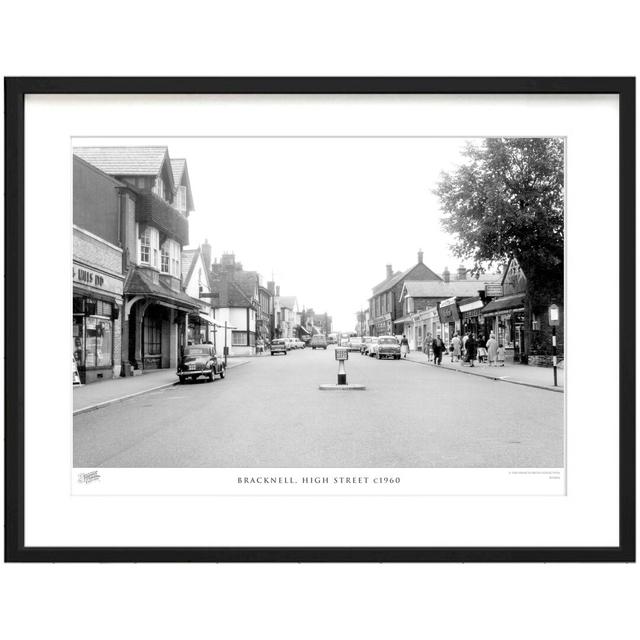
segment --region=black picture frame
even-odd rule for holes
[[[635,77],[470,77],[445,78],[411,77],[241,77],[198,78],[158,77],[33,77],[5,79],[5,561],[10,562],[635,562],[635,286]],[[24,426],[24,278],[25,241],[24,228],[24,117],[25,95],[34,94],[174,94],[400,94],[616,94],[619,98],[620,335],[625,337],[625,349],[620,349],[619,494],[619,545],[612,547],[175,547],[25,547]]]

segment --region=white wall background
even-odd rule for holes
[[[537,3],[475,2],[438,3],[329,0],[323,3],[277,2],[126,2],[119,0],[95,7],[83,2],[41,3],[25,1],[4,7],[0,53],[3,75],[634,75],[639,72],[636,24],[631,3],[619,0],[578,5],[544,0]],[[571,638],[631,637],[638,628],[637,600],[640,595],[640,570],[637,566],[573,565],[294,566],[173,565],[169,566],[3,565],[0,569],[0,600],[6,638],[43,638],[265,638]],[[129,26],[148,25],[132,37]]]

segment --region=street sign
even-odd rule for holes
[[[348,350],[349,349],[345,348],[336,347],[335,350],[335,359],[339,361],[343,361],[348,359]]]
[[[552,304],[549,308],[549,326],[559,326],[559,308],[556,304]]]

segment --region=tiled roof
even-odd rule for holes
[[[174,183],[176,187],[180,185],[186,164],[186,159],[177,159],[171,158],[170,161],[173,174]]]
[[[245,308],[250,307],[254,297],[258,275],[256,271],[242,271],[238,270],[230,273],[223,273],[218,277],[214,277],[210,279],[210,287],[213,292],[217,292],[219,296],[212,305],[218,308],[236,307]]]
[[[386,279],[373,287],[372,294],[374,296],[393,287],[403,276],[408,274],[412,270],[411,269],[401,272],[399,271],[394,273],[391,277]]]
[[[154,282],[153,276],[148,270],[136,267],[128,273],[124,286],[124,291],[126,295],[143,295],[153,297],[197,311],[199,307],[198,302],[182,291],[176,291],[164,283],[161,277],[158,282]]]
[[[167,146],[151,146],[137,147],[121,146],[117,147],[74,147],[73,153],[109,175],[126,175],[157,176],[160,172],[163,164],[168,155]]]
[[[441,280],[412,281],[408,280],[404,283],[404,295],[409,297],[422,298],[436,298],[434,297],[447,298],[457,296],[461,296],[468,297],[477,295],[479,291],[484,291],[484,282],[481,281],[475,280],[463,280],[451,281],[447,283]]]

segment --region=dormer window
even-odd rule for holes
[[[186,186],[178,186],[176,191],[177,201],[177,207],[180,212],[185,212],[187,208],[187,203]]]
[[[164,273],[169,274],[177,278],[180,278],[180,245],[175,241],[167,238],[161,249],[161,272]]]

